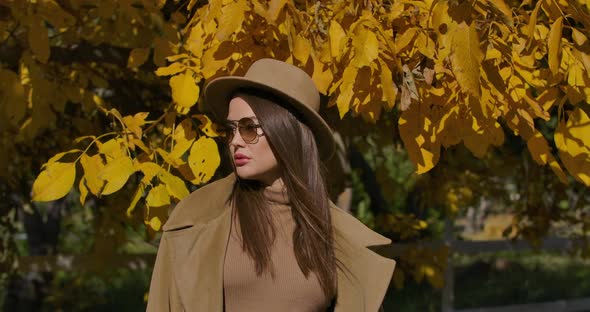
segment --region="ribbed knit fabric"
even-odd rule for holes
[[[241,312],[245,311],[268,312],[282,311],[291,312],[308,312],[325,311],[329,304],[314,273],[310,273],[307,280],[299,268],[293,249],[292,236],[295,225],[291,213],[288,197],[280,180],[278,182],[266,188],[264,193],[270,205],[277,236],[272,247],[271,257],[275,273],[274,280],[269,272],[264,272],[261,276],[257,276],[254,262],[242,248],[241,234],[237,218],[232,224],[224,265],[224,300],[226,312]]]

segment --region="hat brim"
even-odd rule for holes
[[[303,119],[302,122],[310,128],[315,137],[321,159],[325,160],[329,159],[334,155],[335,149],[335,144],[332,131],[326,122],[317,112],[286,94],[265,84],[242,77],[235,76],[219,77],[213,80],[206,85],[203,91],[203,108],[210,111],[218,121],[224,120],[228,115],[229,102],[236,91],[243,88],[252,88],[267,92],[282,99],[300,113]]]

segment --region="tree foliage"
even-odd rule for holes
[[[574,181],[590,187],[590,2],[586,0],[530,0],[526,1],[490,0],[355,1],[243,0],[230,1],[114,0],[38,0],[34,1],[0,0],[0,174],[14,185],[34,171],[36,178],[32,186],[33,201],[55,201],[77,188],[82,206],[90,199],[112,198],[113,218],[128,222],[139,220],[158,232],[172,203],[188,195],[190,190],[211,180],[221,163],[215,124],[203,113],[198,101],[204,83],[217,76],[243,73],[253,61],[267,56],[293,63],[308,72],[328,100],[326,110],[336,111],[340,119],[352,118],[376,127],[383,118],[391,118],[418,175],[432,171],[444,151],[462,143],[476,157],[485,157],[492,146],[503,146],[508,132],[522,139],[535,163],[549,167],[562,184]],[[454,187],[437,201],[455,201],[461,192]],[[49,153],[54,156],[41,165],[39,158]],[[421,222],[407,221],[415,228],[423,229]],[[145,204],[144,211],[135,207]]]

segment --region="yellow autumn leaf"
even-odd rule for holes
[[[395,43],[396,51],[400,51],[404,49],[414,38],[417,32],[418,28],[414,27],[407,29],[403,34],[397,37],[396,38]]]
[[[453,44],[452,51],[450,56],[453,73],[454,73],[459,84],[464,91],[478,98],[481,94],[480,87],[480,69],[483,56],[479,46],[480,42],[474,21],[469,25],[463,22],[457,26],[453,34]]]
[[[73,185],[75,179],[76,173],[75,163],[69,163],[55,162],[46,166],[44,170],[39,175],[33,183],[32,200],[41,202],[57,200],[67,195]]]
[[[206,34],[203,28],[203,23],[201,22],[194,25],[190,30],[184,44],[187,51],[190,51],[193,56],[197,58],[201,58],[203,56],[203,52],[206,47],[204,43]],[[174,62],[173,61],[169,59],[170,62]],[[214,21],[210,21],[214,24]]]
[[[177,62],[181,60],[184,60],[189,58],[191,57],[187,54],[185,53],[182,53],[178,54],[169,56],[166,58],[168,62]]]
[[[153,151],[151,149],[146,146],[142,140],[133,136],[128,136],[128,140],[130,148],[135,151],[135,147],[139,147],[142,151],[148,154],[149,154]]]
[[[359,68],[370,65],[377,57],[379,52],[379,43],[376,36],[372,31],[367,29],[364,27],[359,27],[359,29],[353,36],[352,40],[352,44],[354,48],[355,54],[351,64]]]
[[[208,182],[212,177],[220,164],[220,155],[215,140],[207,137],[202,136],[192,146],[188,159],[188,163],[192,171],[195,178],[190,182],[194,184],[199,185]]]
[[[348,38],[345,32],[340,24],[336,20],[332,20],[330,24],[329,31],[329,35],[330,51],[333,58],[338,62],[341,58],[345,50],[344,51]]]
[[[588,40],[588,38],[580,31],[575,28],[571,28],[572,32],[572,38],[575,43],[579,46],[583,46]]]
[[[427,57],[431,59],[435,58],[436,51],[436,47],[434,41],[430,38],[426,32],[419,32],[416,38],[415,45],[422,54]]]
[[[334,78],[331,70],[329,67],[324,70],[323,69],[325,65],[314,56],[313,57],[314,65],[314,69],[312,75],[312,79],[317,87],[319,92],[323,94],[328,94],[328,90]]]
[[[82,206],[86,205],[85,204],[88,193],[88,189],[85,184],[85,180],[83,177],[79,182],[79,190],[80,194],[79,201]]]
[[[562,35],[563,17],[559,17],[551,26],[548,38],[548,61],[550,70],[555,76],[558,72],[561,59],[561,41]]]
[[[176,127],[173,134],[173,139],[177,142],[184,140],[186,141],[194,139],[197,137],[197,133],[193,128],[193,124],[191,119],[189,118],[185,118],[187,119],[182,120]]]
[[[555,103],[559,98],[560,89],[556,88],[550,88],[545,90],[535,99],[539,105],[541,105],[542,109],[545,111],[549,111],[550,109]]]
[[[528,44],[529,44],[533,41],[535,31],[535,27],[537,24],[538,13],[543,2],[544,1],[538,1],[535,6],[528,20],[527,30]]]
[[[383,94],[382,99],[383,101],[387,102],[388,107],[391,111],[395,105],[398,90],[396,86],[393,81],[392,72],[384,62],[380,60],[381,72],[380,70],[381,86]]]
[[[55,162],[59,160],[64,156],[68,154],[80,152],[83,152],[79,149],[73,149],[65,152],[61,152],[51,157],[46,163],[42,165],[42,169],[46,166]]]
[[[270,0],[268,5],[269,7],[268,12],[268,16],[269,22],[276,22],[277,19],[281,11],[289,1],[285,0]]]
[[[460,143],[461,139],[461,133],[460,128],[456,126],[459,122],[459,106],[453,106],[440,118],[436,127],[436,134],[435,138],[439,140],[443,147],[447,148],[450,146]]]
[[[356,78],[358,71],[357,67],[353,66],[347,66],[344,71],[341,84],[339,89],[340,93],[336,99],[339,115],[341,119],[350,109],[351,103],[354,93],[353,87],[355,83]]]
[[[174,101],[180,108],[180,110],[187,109],[191,107],[195,104],[199,97],[200,89],[196,83],[191,71],[189,69],[184,73],[182,73],[172,77],[169,83],[172,90],[172,97]]]
[[[161,76],[168,76],[175,75],[185,70],[187,65],[183,65],[185,64],[179,62],[175,62],[166,67],[161,67],[156,70],[156,75]]]
[[[502,53],[498,50],[494,48],[489,48],[489,46],[485,53],[485,60],[497,59],[498,60],[502,58]]]
[[[293,56],[303,64],[306,64],[309,58],[312,48],[312,46],[309,40],[300,34],[298,34],[294,37],[293,44]]]
[[[204,52],[202,59],[202,67],[200,73],[204,79],[208,79],[218,73],[221,69],[225,69],[228,63],[231,58],[231,56],[224,59],[220,59],[216,58],[217,50],[220,46],[219,44],[215,45],[215,46],[208,49]]]
[[[132,199],[132,200],[127,209],[126,212],[127,217],[131,217],[131,215],[135,209],[145,190],[145,187],[143,183],[140,183]]]
[[[494,7],[495,8],[500,12],[501,12],[504,18],[503,19],[507,25],[512,27],[514,23],[513,20],[511,8],[509,6],[504,0],[487,0],[487,3]]]
[[[438,161],[440,156],[440,146],[438,142],[430,142],[432,122],[427,114],[422,114],[420,105],[412,105],[405,111],[400,116],[398,124],[399,133],[410,158],[416,167],[416,173],[421,174],[426,172],[433,168]]]
[[[543,165],[547,164],[549,160],[552,156],[547,142],[543,136],[540,132],[536,132],[535,135],[530,138],[527,142],[527,146],[529,150],[532,157],[538,164]]]
[[[491,136],[487,136],[486,130],[478,119],[471,115],[468,115],[463,117],[459,126],[461,127],[462,138],[465,146],[472,152],[475,157],[481,158],[485,155],[491,143]]]
[[[174,197],[180,200],[184,198],[189,195],[189,192],[184,181],[178,177],[166,171],[161,170],[158,175],[159,179],[164,183],[169,194]]]
[[[141,127],[145,124],[145,120],[148,116],[150,112],[139,112],[132,116],[126,116],[122,119],[126,127],[139,138],[143,137],[142,136],[142,129]]]
[[[100,178],[106,181],[106,183],[100,195],[108,195],[113,193],[121,189],[130,177],[135,171],[132,160],[128,156],[124,156],[115,159],[110,162],[103,168],[99,174]]]
[[[567,75],[567,81],[570,86],[575,87],[585,87],[586,85],[586,80],[585,78],[587,74],[585,70],[582,65],[582,64],[575,62],[577,63],[570,64],[569,69]]]
[[[99,141],[96,142],[99,152],[100,153],[106,156],[108,162],[113,159],[118,159],[116,158],[124,157],[126,154],[125,141],[121,138],[117,137],[107,141],[107,142],[102,143]]]
[[[191,120],[187,118],[177,125],[174,131],[173,140],[174,146],[168,157],[175,158],[181,158],[184,154],[190,147],[194,141],[197,135],[196,131],[193,129]]]
[[[104,181],[99,175],[104,167],[103,161],[100,155],[98,154],[91,156],[86,155],[88,154],[82,154],[80,160],[84,173],[84,178],[89,189],[91,193],[95,195],[99,195],[104,185]]]
[[[162,223],[159,217],[152,217],[149,222],[146,221],[145,223],[151,227],[154,231],[159,231],[162,225]]]
[[[171,165],[176,168],[177,168],[186,163],[182,158],[178,157],[171,157],[171,154],[161,148],[157,148],[156,151],[161,158],[167,163]]]
[[[135,167],[137,171],[141,171],[142,174],[143,172],[144,177],[143,177],[141,182],[147,185],[151,184],[151,180],[162,170],[162,167],[153,162],[145,162],[141,163],[138,163]]]
[[[538,164],[543,165],[549,164],[549,165],[552,170],[558,177],[562,183],[567,184],[567,177],[565,173],[553,155],[548,144],[546,140],[540,132],[536,131],[534,135],[527,141],[527,146],[532,157]]]
[[[220,135],[217,131],[217,126],[211,121],[209,117],[203,114],[197,114],[192,116],[200,121],[199,129],[207,136],[210,137],[217,137]]]
[[[160,184],[152,188],[148,193],[146,200],[147,205],[151,207],[159,207],[164,206],[170,204],[170,196],[167,189],[164,185]]]
[[[46,27],[40,23],[41,19],[37,17],[33,17],[32,20],[36,22],[29,26],[28,36],[28,40],[29,46],[36,57],[41,63],[47,63],[49,59],[50,55],[50,49],[49,42],[48,31]]]
[[[560,158],[566,168],[572,176],[587,186],[590,186],[590,118],[581,108],[577,108],[569,114],[569,118],[567,122],[560,122],[554,134],[555,145],[558,149]]]
[[[248,3],[244,0],[238,0],[236,1],[226,2],[221,11],[221,15],[217,18],[219,18],[218,26],[219,25],[216,36],[216,39],[221,42],[227,40],[229,36],[240,31],[242,29],[242,25],[246,16],[245,12],[249,10]]]
[[[173,149],[169,155],[170,159],[180,159],[191,146],[195,139],[189,139],[191,140],[183,139],[182,140],[176,141]]]
[[[150,49],[148,48],[134,48],[130,53],[128,58],[127,67],[130,68],[136,68],[142,65],[146,62],[148,58],[150,53]]]

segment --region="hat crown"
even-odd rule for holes
[[[318,112],[320,107],[320,96],[318,90],[310,76],[300,68],[290,64],[273,59],[266,58],[255,61],[250,67],[243,77],[271,87],[279,91],[303,104],[314,111]]]

